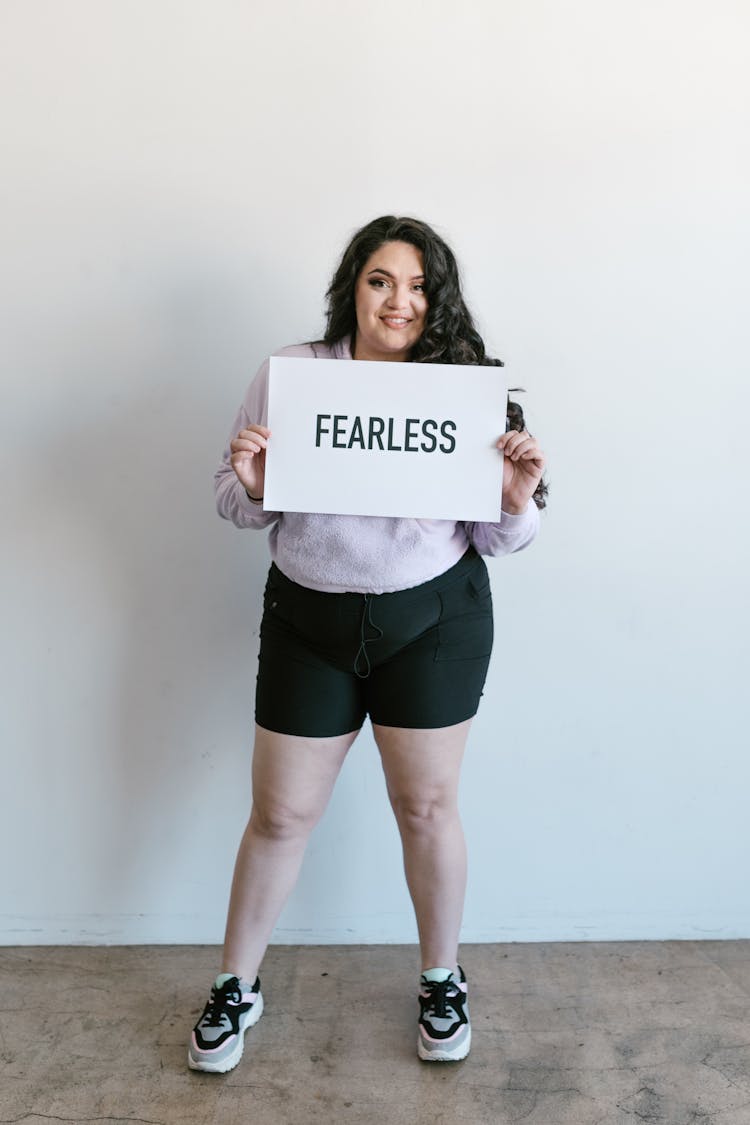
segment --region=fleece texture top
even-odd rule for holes
[[[271,554],[277,566],[289,578],[303,586],[325,592],[387,593],[413,587],[440,575],[456,564],[471,543],[481,555],[498,556],[521,550],[535,538],[539,524],[538,509],[531,499],[525,512],[515,515],[502,512],[498,522],[474,522],[266,511],[250,499],[231,466],[228,442],[214,480],[218,513],[240,528],[270,528],[269,541]],[[265,361],[251,384],[234,421],[229,442],[250,424],[267,425],[269,360]],[[320,344],[305,344],[288,347],[274,354],[307,358],[352,358],[348,339],[330,347]]]

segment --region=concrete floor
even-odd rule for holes
[[[48,1121],[156,1125],[301,1125],[305,1123],[415,1125],[636,1125],[640,1123],[750,1125],[750,941],[475,945],[462,948],[462,962],[469,980],[474,1043],[469,1059],[459,1064],[422,1064],[415,1057],[415,949],[395,946],[271,947],[262,974],[266,1013],[248,1034],[242,1063],[225,1077],[191,1073],[186,1066],[186,1034],[203,1006],[219,955],[214,947],[70,947],[0,948],[2,1015],[0,1026],[0,1123],[42,1125]]]

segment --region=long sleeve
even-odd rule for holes
[[[217,510],[222,517],[229,520],[238,528],[249,529],[260,529],[268,527],[278,520],[280,513],[263,510],[262,506],[251,501],[233,469],[230,460],[230,442],[239,432],[250,424],[266,425],[268,414],[268,383],[269,363],[266,359],[255,377],[235,418],[220,465],[214,476],[214,484]]]
[[[465,523],[464,526],[469,540],[480,554],[490,556],[499,556],[509,554],[523,549],[533,541],[539,530],[539,511],[531,498],[525,511],[516,515],[502,512],[500,521],[487,523],[481,522]]]

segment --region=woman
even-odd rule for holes
[[[492,610],[488,574],[480,554],[501,555],[524,548],[537,534],[539,507],[544,507],[543,453],[523,427],[521,410],[510,403],[511,427],[496,443],[502,459],[502,515],[492,524],[270,512],[263,510],[265,455],[272,437],[267,425],[268,362],[253,381],[233,426],[231,442],[215,478],[218,512],[241,528],[269,528],[272,563],[265,594],[257,688],[252,813],[239,849],[230,899],[222,968],[191,1039],[188,1064],[197,1069],[224,1073],[240,1062],[245,1030],[259,1020],[263,1006],[258,970],[276,921],[295,883],[309,835],[324,810],[346,754],[369,714],[402,842],[406,877],[416,915],[422,963],[417,1055],[427,1061],[458,1060],[469,1054],[470,1038],[466,978],[456,960],[466,881],[465,845],[457,807],[459,771],[470,724],[481,695],[492,645]],[[463,300],[454,255],[434,231],[418,220],[385,216],[367,225],[352,238],[329,289],[325,340],[284,350],[284,355],[492,365]]]

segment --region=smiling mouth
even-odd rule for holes
[[[385,316],[380,318],[388,327],[400,328],[404,327],[410,323],[410,319],[402,317],[391,317]]]

